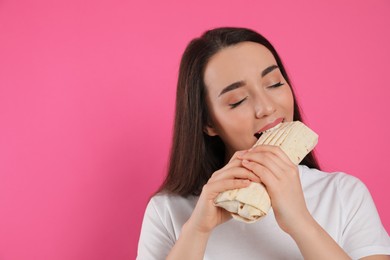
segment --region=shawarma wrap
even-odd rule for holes
[[[279,146],[287,155],[294,164],[298,165],[308,153],[314,149],[318,141],[318,135],[300,121],[296,121],[292,122],[281,123],[274,127],[263,132],[262,134],[254,146],[263,145],[272,145]],[[249,186],[245,188],[230,190],[220,193],[216,198],[214,202],[216,206],[222,207],[231,213],[234,219],[248,223],[254,222],[266,215],[271,207],[271,203],[270,198],[263,184],[252,182]]]

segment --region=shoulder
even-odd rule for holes
[[[170,249],[178,238],[183,225],[189,218],[197,201],[197,197],[182,197],[177,195],[165,194],[157,194],[150,199],[146,208],[142,225],[140,237],[138,255],[143,259],[160,259],[162,255],[167,255]]]
[[[192,212],[196,204],[198,197],[192,196],[187,197],[183,197],[178,195],[161,193],[152,197],[149,202],[146,211],[154,215],[159,218],[164,223],[171,223],[173,219],[175,222],[184,223],[188,219]]]
[[[353,190],[358,190],[362,191],[367,189],[364,183],[360,179],[356,177],[343,172],[327,172],[312,168],[307,168],[309,167],[300,164],[299,169],[301,181],[303,186],[307,188],[313,187],[317,188],[321,187],[329,189],[333,189],[338,192],[349,192]]]
[[[195,205],[196,201],[197,201],[198,197],[192,196],[185,197],[173,194],[164,193],[160,193],[155,195],[150,199],[149,204],[148,206],[152,206],[158,209],[168,208],[172,206],[179,207],[177,206]]]
[[[163,194],[157,194],[149,200],[144,216],[138,245],[138,254],[137,259],[160,259],[168,254],[178,238],[181,229],[186,220],[188,219],[192,211],[192,207],[195,197],[187,198],[175,195]]]
[[[382,224],[371,195],[364,183],[356,177],[342,172],[335,172],[329,173],[315,169],[311,169],[305,166],[299,166],[301,181],[308,207],[312,214],[321,226],[334,238],[353,259],[358,259],[366,256],[378,254],[390,254],[390,240],[388,235]]]
[[[371,209],[375,207],[370,193],[365,184],[357,177],[341,172],[333,172],[331,173],[315,169],[311,169],[305,166],[299,166],[299,168],[302,186],[305,196],[311,203],[313,207],[318,203],[320,203],[324,209],[328,204],[328,210],[335,210],[336,208],[340,208],[340,212],[344,214],[348,211],[352,212],[356,210],[356,207],[364,205],[366,206],[366,210]]]

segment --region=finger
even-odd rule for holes
[[[280,147],[275,147],[269,146],[266,148],[264,148],[270,152],[262,152],[262,156],[257,156],[257,160],[252,157],[254,155],[248,155],[255,152],[249,152],[244,156],[249,156],[251,159],[248,160],[254,160],[259,163],[263,165],[272,171],[278,179],[293,178],[297,178],[297,175],[299,175],[299,171],[297,165],[293,163],[289,158],[287,161],[287,157],[288,157]],[[285,157],[283,158],[280,157]]]
[[[268,169],[262,165],[255,162],[252,162],[247,160],[243,160],[242,162],[243,166],[257,175],[260,179],[263,184],[267,187],[269,186],[272,187],[276,185],[278,181],[277,177]]]
[[[258,152],[267,152],[272,154],[276,156],[277,157],[273,157],[274,160],[278,160],[278,165],[282,168],[287,170],[289,168],[297,166],[291,161],[289,157],[279,146],[267,145],[260,145],[262,146],[255,147],[255,148],[248,151],[249,152],[245,154],[241,157],[244,159],[247,159],[246,156]]]
[[[287,164],[289,165],[293,164],[289,157],[288,156],[279,146],[271,145],[259,145],[249,150],[249,153],[252,152],[259,152],[266,151],[270,152],[274,154],[281,159]],[[248,153],[246,153],[241,156],[243,157],[248,154]]]
[[[254,162],[263,166],[268,169],[278,178],[282,178],[284,173],[285,172],[289,170],[288,166],[284,161],[274,154],[270,152],[248,152],[250,153],[246,154],[243,160]]]
[[[226,165],[219,170],[214,173],[213,176],[217,176],[221,174],[224,170],[231,169],[231,168],[241,166],[241,159],[238,158],[249,150],[241,150],[243,151],[238,151],[234,153],[234,154]]]
[[[214,200],[219,193],[229,190],[244,188],[250,185],[250,181],[246,179],[223,179],[225,180],[215,181],[217,182],[208,183],[203,186],[202,193],[205,193],[206,197],[210,199]]]
[[[218,181],[224,179],[247,179],[254,182],[260,182],[260,178],[255,174],[249,170],[244,167],[240,166],[236,167],[223,171],[219,174],[210,179],[210,182],[213,182]]]
[[[241,160],[237,159],[234,159],[230,161],[230,162],[220,169],[213,173],[210,179],[213,178],[213,179],[219,176],[224,173],[224,172],[236,167],[240,167],[241,165]]]
[[[245,154],[249,151],[247,150],[243,150],[235,152],[229,161],[230,162],[234,161],[235,160],[239,159]]]

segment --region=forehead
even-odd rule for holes
[[[238,44],[224,48],[212,56],[205,68],[204,79],[206,86],[216,86],[222,87],[240,80],[246,80],[247,78],[255,75],[260,76],[263,70],[271,65],[276,65],[276,61],[272,53],[264,46],[260,44],[252,42],[243,42]]]

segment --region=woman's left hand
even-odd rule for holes
[[[254,173],[260,178],[262,183],[265,185],[271,199],[271,202],[278,225],[286,232],[291,235],[295,232],[299,232],[308,222],[312,221],[312,217],[307,209],[301,185],[298,168],[289,158],[280,147],[267,145],[261,145],[253,148],[246,153],[239,157],[242,161],[242,165]]]

